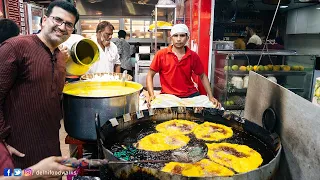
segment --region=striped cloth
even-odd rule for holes
[[[24,158],[13,157],[15,167],[20,168],[25,168],[30,166],[47,157],[54,155],[60,155],[59,131],[62,114],[60,102],[66,73],[64,59],[58,48],[52,53],[46,45],[34,34],[29,36],[20,36],[12,38],[4,42],[0,47],[0,140],[4,139],[7,143],[26,155]],[[11,130],[7,127],[11,126]]]

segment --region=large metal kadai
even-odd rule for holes
[[[109,164],[105,170],[101,170],[101,178],[113,176],[120,179],[176,179],[209,179],[228,180],[232,179],[239,180],[267,180],[273,177],[279,166],[281,147],[280,140],[276,134],[272,133],[258,125],[247,120],[234,115],[226,114],[222,111],[214,109],[205,109],[200,112],[193,108],[175,107],[176,108],[155,109],[152,111],[144,110],[139,113],[133,113],[128,117],[121,116],[116,118],[119,126],[114,126],[109,121],[103,124],[99,121],[99,117],[96,120],[98,134],[103,153],[103,157],[111,161],[155,160],[167,160],[171,158],[170,151],[148,151],[136,149],[132,145],[145,136],[153,132],[157,124],[171,120],[176,119],[192,121],[200,124],[206,122],[211,122],[224,125],[232,128],[233,132],[233,136],[220,142],[224,142],[249,146],[261,154],[263,161],[261,165],[257,168],[245,173],[237,173],[229,177],[216,176],[212,177],[199,177],[185,176],[173,173],[169,173],[161,171],[165,163],[117,164]],[[188,135],[191,140],[186,146],[202,143],[192,137],[194,135]]]

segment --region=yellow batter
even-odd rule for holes
[[[218,141],[229,138],[233,136],[233,132],[231,128],[224,125],[208,122],[204,122],[204,123],[199,125],[195,128],[193,133],[194,133],[197,139],[201,139],[207,141]]]
[[[227,168],[211,161],[207,159],[204,159],[200,161],[192,164],[190,163],[184,163],[172,162],[168,163],[163,167],[162,171],[174,174],[179,174],[184,176],[195,177],[202,177],[223,176],[233,176],[234,172]]]
[[[137,142],[136,147],[138,149],[149,151],[159,151],[172,150],[177,149],[186,145],[190,140],[190,138],[184,135],[169,135],[161,133],[155,133],[148,135],[143,138]]]
[[[69,91],[65,91],[65,93],[77,96],[81,96],[100,97],[104,97],[119,96],[129,94],[136,92],[136,89],[128,87],[116,86],[107,86],[100,89],[98,89],[94,87],[86,87],[81,89],[77,88],[68,90]]]
[[[240,173],[248,172],[257,168],[262,164],[263,160],[260,154],[256,151],[245,145],[232,144],[228,143],[214,143],[210,144],[206,144],[208,147],[208,154],[207,154],[210,159],[211,160],[217,163],[233,169],[237,172]]]
[[[156,130],[162,133],[174,135],[172,134],[187,134],[191,133],[198,124],[194,122],[185,120],[181,120],[173,119],[175,120],[167,121],[156,126]]]
[[[76,96],[89,97],[109,97],[120,96],[130,94],[136,92],[140,89],[142,89],[142,87],[140,84],[131,82],[125,82],[125,86],[124,87],[120,81],[113,81],[105,82],[82,81],[74,83],[66,84],[62,93]]]

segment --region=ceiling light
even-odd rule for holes
[[[320,10],[320,7],[315,8],[319,10]]]
[[[285,8],[288,8],[288,6],[284,5],[279,7],[283,9]]]

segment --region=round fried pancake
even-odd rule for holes
[[[163,167],[162,171],[174,174],[179,174],[184,176],[195,177],[202,177],[223,176],[233,176],[234,172],[227,168],[223,166],[211,161],[207,159],[204,159],[200,161],[192,164],[190,163],[184,163],[172,162],[168,163]]]
[[[204,122],[204,123],[199,125],[195,128],[193,133],[194,133],[197,139],[201,139],[207,141],[218,141],[232,137],[233,133],[232,129],[231,128],[224,125],[208,122]]]
[[[149,151],[159,151],[172,150],[180,148],[186,145],[190,140],[190,138],[184,135],[171,135],[160,133],[155,133],[148,135],[143,138],[137,142],[136,147],[138,149]]]
[[[191,133],[198,124],[194,122],[185,120],[179,120],[175,119],[173,120],[167,121],[157,125],[156,128],[156,130],[162,133],[169,134],[187,134]]]
[[[253,170],[257,168],[262,164],[263,160],[261,156],[258,152],[251,148],[245,145],[234,144],[226,143],[215,143],[209,144],[207,143],[208,150],[208,154],[207,154],[210,159],[211,160],[217,163],[233,169],[234,170],[239,173],[247,172]]]

